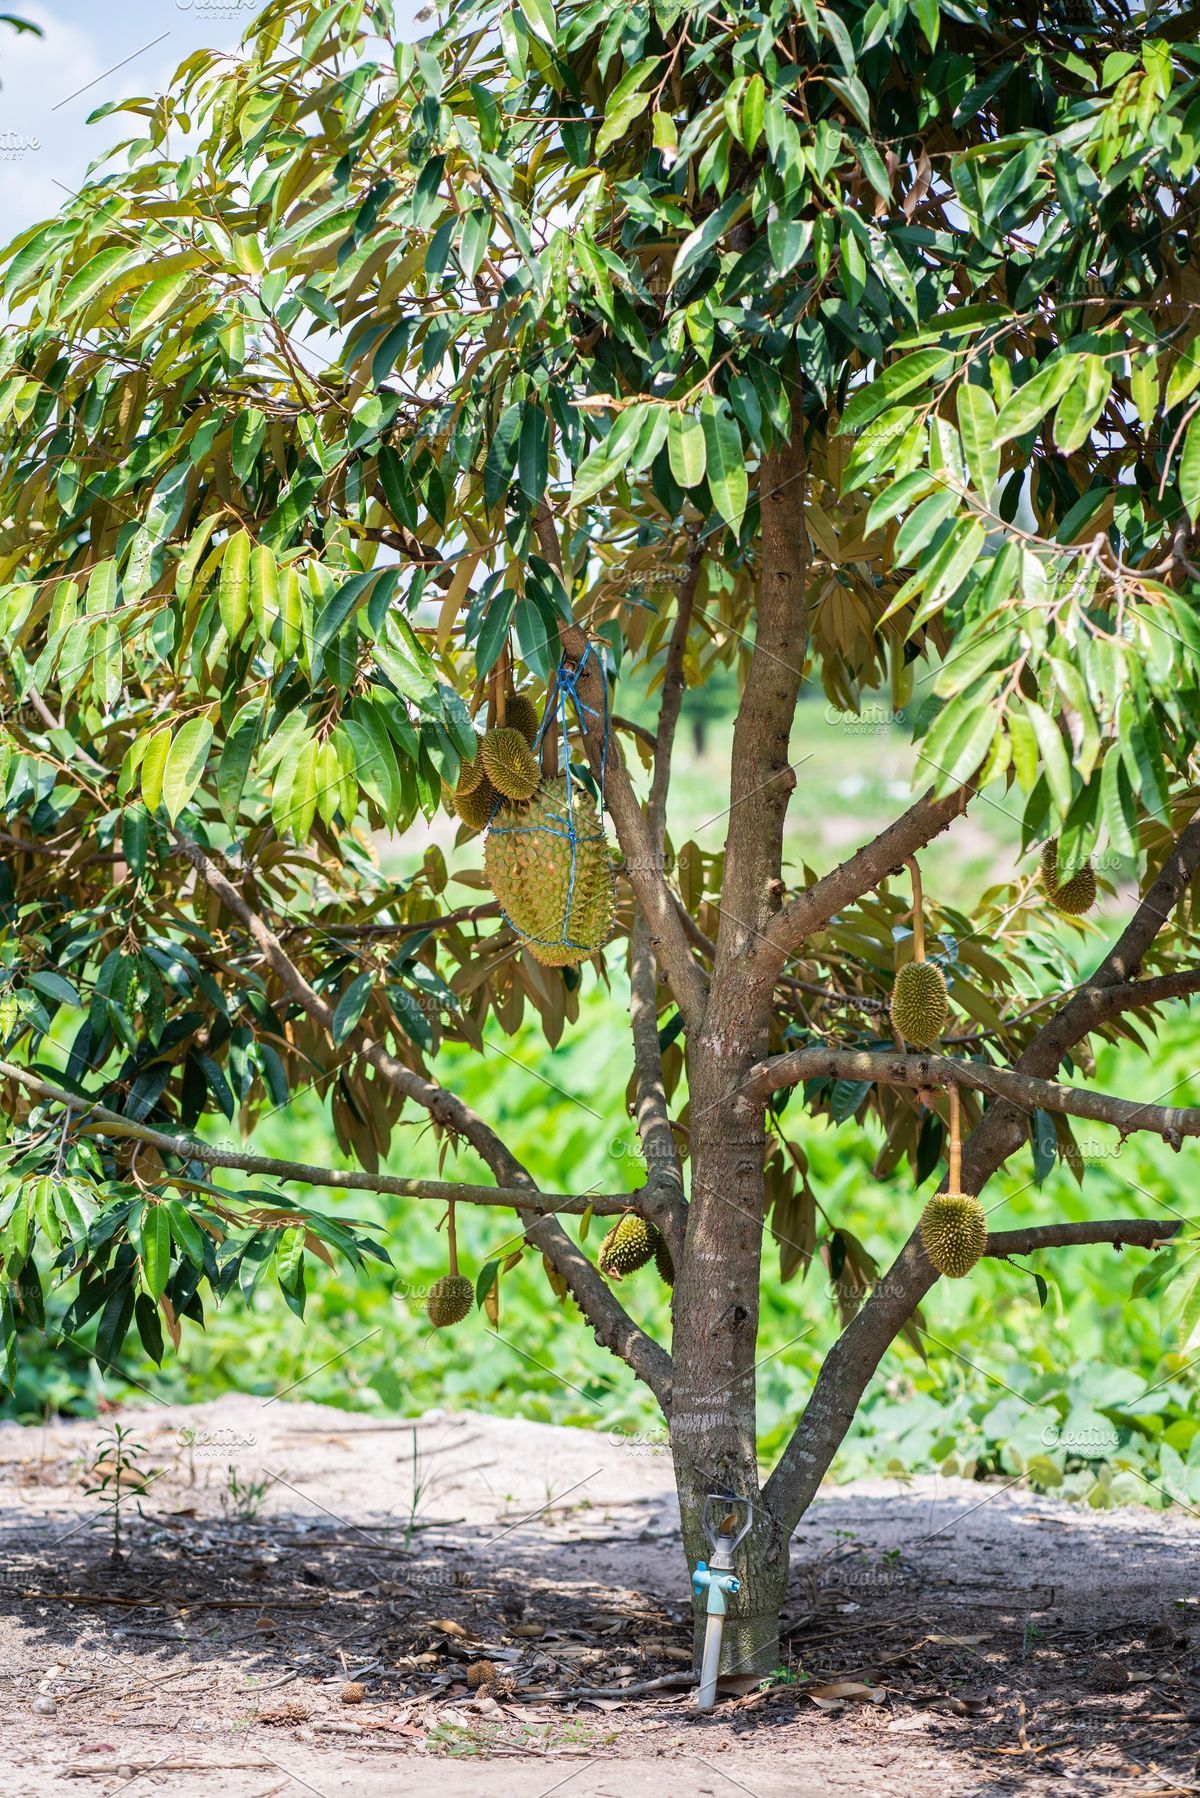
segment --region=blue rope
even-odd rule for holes
[[[589,947],[571,938],[568,933],[576,878],[577,846],[580,841],[604,841],[603,823],[598,831],[581,838],[576,831],[573,801],[574,792],[569,749],[568,698],[574,707],[577,725],[586,736],[585,716],[603,719],[599,783],[600,811],[604,809],[609,725],[607,683],[602,662],[593,644],[589,642],[577,666],[572,668],[564,654],[557,668],[552,689],[554,704],[547,704],[533,744],[534,754],[539,751],[552,714],[557,714],[567,791],[566,830],[555,829],[552,825],[494,827],[494,821],[504,802],[502,797],[497,799],[489,825],[498,834],[546,834],[566,837],[570,843],[570,865],[564,917],[559,938],[533,938],[517,928],[501,906],[501,914],[514,930],[531,941],[583,950]],[[590,658],[595,658],[599,672],[603,706],[600,712],[586,704],[577,689]]]

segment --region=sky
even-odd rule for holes
[[[34,21],[44,29],[41,38],[0,25],[0,246],[23,230],[57,212],[71,190],[77,190],[89,163],[121,136],[131,134],[137,120],[108,117],[89,127],[88,113],[105,102],[165,91],[175,68],[199,46],[233,50],[264,0],[120,0],[115,7],[96,0],[5,0],[0,9]],[[396,16],[413,16],[421,0],[400,0]]]

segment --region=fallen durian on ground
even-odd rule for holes
[[[656,1227],[634,1213],[625,1213],[607,1233],[601,1244],[598,1259],[599,1270],[608,1277],[620,1279],[646,1265],[664,1245],[662,1237]]]
[[[470,1281],[459,1274],[450,1274],[440,1278],[430,1287],[426,1302],[426,1311],[433,1328],[438,1329],[453,1326],[464,1320],[470,1313],[474,1300],[474,1292]]]
[[[537,788],[540,770],[529,744],[519,729],[506,726],[487,731],[482,741],[480,754],[486,775],[497,792],[514,801],[530,800]]]
[[[901,1038],[920,1047],[929,1047],[942,1033],[948,1014],[948,997],[945,979],[937,965],[922,960],[910,962],[899,971],[894,982],[890,1011],[893,1026]]]
[[[922,1244],[930,1261],[940,1274],[950,1278],[963,1278],[972,1270],[984,1253],[988,1237],[985,1212],[976,1197],[958,1192],[945,1192],[933,1196],[924,1208],[919,1224]]]
[[[592,799],[579,781],[561,777],[548,783],[529,802],[507,806],[491,825],[485,843],[484,866],[487,880],[509,923],[527,941],[534,956],[548,966],[578,964],[602,947],[611,932],[614,914],[613,876],[601,820]]]
[[[1043,888],[1051,904],[1058,910],[1068,915],[1079,916],[1089,911],[1097,898],[1096,878],[1090,861],[1086,861],[1065,880],[1060,883],[1058,864],[1058,839],[1051,839],[1044,845],[1041,856],[1041,879]]]

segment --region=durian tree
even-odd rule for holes
[[[1028,1144],[1079,1167],[1072,1118],[1181,1141],[1200,1132],[1200,1111],[1163,1104],[1152,1072],[1155,1018],[1196,989],[1200,287],[1192,257],[1200,103],[1193,13],[1106,1],[1065,11],[954,0],[716,3],[464,0],[405,43],[386,0],[273,0],[233,56],[193,54],[166,93],[129,102],[133,127],[57,216],[8,248],[0,387],[0,627],[3,709],[0,946],[5,1128],[1,1327],[10,1382],[19,1330],[41,1325],[47,1286],[72,1296],[63,1326],[110,1366],[132,1329],[153,1357],[234,1288],[274,1277],[298,1311],[316,1259],[379,1253],[369,1236],[306,1203],[312,1185],[510,1208],[557,1296],[657,1397],[669,1427],[689,1561],[703,1552],[698,1506],[710,1490],[751,1496],[756,1511],[725,1643],[731,1672],[773,1667],[789,1542],[879,1365],[945,1267],[1082,1243],[1155,1245],[1173,1225],[1150,1216],[979,1234],[973,1201]],[[541,1192],[496,1129],[437,1079],[437,1049],[535,1014],[552,1045],[578,1018],[580,984],[607,973],[629,981],[631,1094],[647,1175],[636,1192]],[[847,713],[881,691],[915,718],[917,788],[890,825],[833,868],[783,860],[797,698],[819,688]],[[877,1121],[880,1181],[910,1164],[913,1189],[947,1157],[954,1104],[957,1203],[933,1209],[886,1272],[820,1208],[793,1132],[797,1112]],[[837,1286],[844,1324],[778,1465],[762,1480],[756,1453],[755,1362],[760,1287],[821,1257]],[[738,685],[724,842],[715,854],[668,836],[669,783],[683,692],[732,669]],[[962,914],[919,891],[919,855],[990,794],[1021,811],[1025,854]],[[314,1082],[356,1171],[297,1166],[214,1140]],[[1095,1043],[1122,1037],[1145,1050],[1147,1102],[1084,1085]],[[440,1181],[381,1172],[407,1127],[433,1125],[445,1150]],[[641,1327],[633,1268],[653,1257],[673,1286],[671,1342]],[[462,819],[450,860],[422,835],[443,802]],[[625,720],[622,687],[650,679],[657,726]],[[371,839],[403,831],[404,879],[384,878]],[[1126,872],[1090,921],[1096,856]],[[460,1148],[481,1157],[492,1184],[454,1177]],[[446,897],[450,873],[479,890],[469,905]]]

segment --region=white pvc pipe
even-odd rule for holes
[[[700,1685],[697,1696],[697,1708],[701,1710],[712,1709],[715,1703],[716,1687],[719,1673],[724,1621],[724,1608],[719,1612],[709,1612],[706,1619],[706,1627],[701,1667]],[[729,1571],[732,1566],[730,1537],[722,1535],[717,1541],[709,1567],[714,1571]]]

